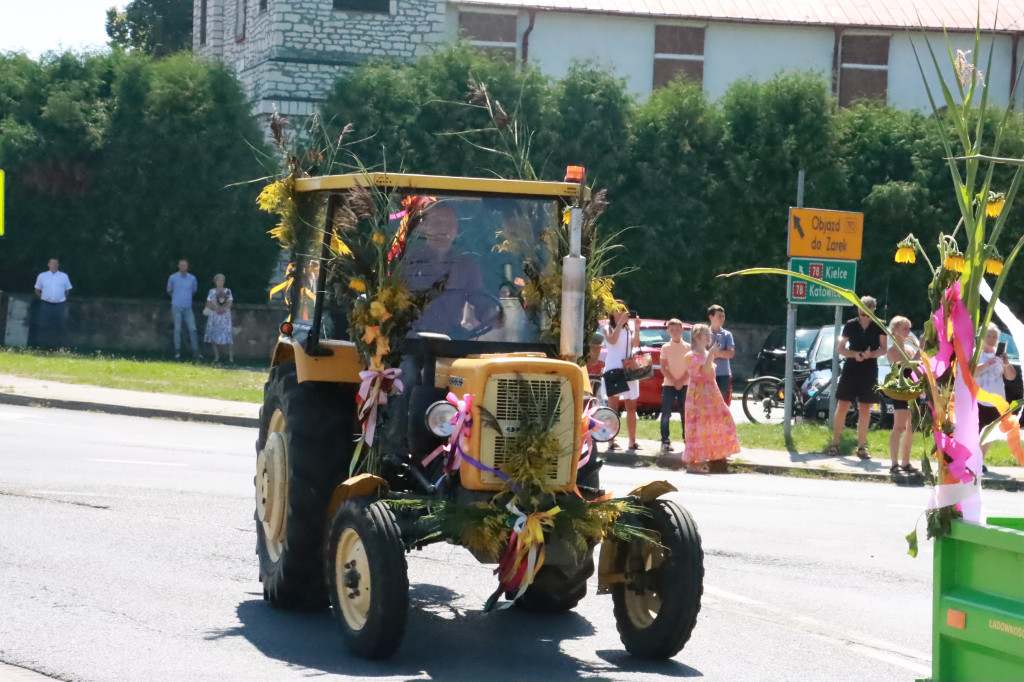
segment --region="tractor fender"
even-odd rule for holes
[[[386,480],[378,476],[366,473],[362,473],[347,479],[336,487],[331,497],[328,508],[328,519],[333,518],[334,514],[344,501],[351,498],[374,495],[383,496],[389,492],[390,488]]]
[[[620,581],[615,573],[618,551],[623,547],[623,543],[613,538],[607,538],[602,541],[598,567],[598,594],[605,594],[610,593],[611,585]],[[677,492],[677,487],[664,480],[654,480],[641,485],[630,492],[627,497],[635,498],[642,502],[649,502],[671,492]]]

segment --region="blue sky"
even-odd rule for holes
[[[34,57],[51,50],[72,49],[103,48],[106,42],[105,21],[106,10],[113,5],[123,9],[126,0],[0,0],[0,52],[23,51]]]

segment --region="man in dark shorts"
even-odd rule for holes
[[[841,432],[845,425],[845,417],[853,401],[858,402],[858,443],[857,456],[863,460],[871,459],[866,447],[866,441],[872,403],[877,402],[877,358],[886,354],[887,348],[886,332],[864,312],[858,309],[858,317],[850,320],[845,324],[837,345],[839,355],[846,358],[836,391],[837,409],[834,417],[832,442],[829,447],[829,455],[839,455],[839,443]],[[864,307],[874,312],[877,302],[873,297],[863,296],[860,301]]]

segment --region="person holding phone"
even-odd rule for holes
[[[915,474],[918,470],[909,462],[914,435],[911,421],[909,401],[893,400],[894,419],[889,444],[891,462],[890,475],[907,474]],[[889,327],[890,333],[895,342],[887,347],[887,356],[890,364],[908,360],[914,361],[920,359],[920,351],[916,344],[909,338],[911,331],[911,321],[903,316],[894,316],[890,322]],[[912,374],[912,370],[908,368],[903,371],[905,375]]]
[[[1016,378],[1016,370],[1009,362],[1006,354],[1005,343],[999,343],[1000,330],[994,323],[989,325],[984,338],[982,350],[974,375],[976,381],[981,389],[1005,399],[1005,387],[1004,380],[1011,381]],[[1001,415],[997,408],[979,401],[979,429],[983,430],[985,426],[997,420]],[[991,443],[984,443],[982,447],[983,457],[987,452]]]
[[[639,327],[639,317],[636,312],[629,312],[623,301],[616,301],[622,308],[617,312],[612,313],[608,324],[602,330],[607,348],[604,371],[623,369],[623,361],[640,348]],[[625,402],[627,428],[629,439],[629,450],[634,451],[640,449],[636,441],[636,408],[639,395],[639,380],[627,381],[627,391],[614,395],[608,394],[609,407],[619,412],[621,402]],[[608,451],[612,452],[618,449],[614,439],[609,442]]]

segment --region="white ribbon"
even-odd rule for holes
[[[400,394],[405,388],[400,378],[402,369],[396,368],[390,368],[382,371],[368,370],[360,371],[359,376],[362,381],[358,393],[359,408],[358,417],[363,426],[364,439],[367,445],[372,445],[374,437],[377,419],[377,409],[379,405],[386,405],[388,395]],[[389,385],[382,390],[382,386],[386,381]]]

